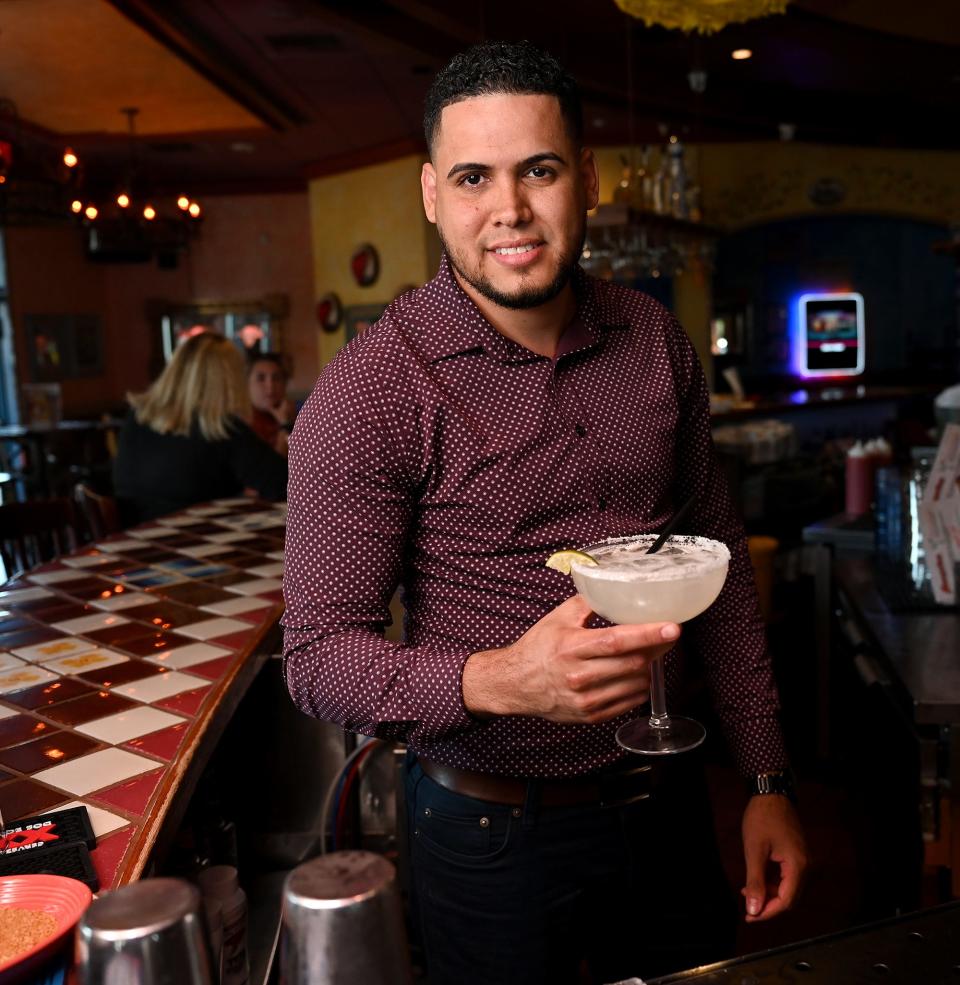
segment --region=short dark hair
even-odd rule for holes
[[[579,148],[583,134],[582,111],[579,91],[575,80],[552,55],[528,42],[487,42],[476,45],[455,56],[436,76],[425,99],[424,132],[429,152],[432,156],[434,142],[439,128],[442,110],[449,105],[473,97],[494,94],[544,94],[556,97],[570,135]]]
[[[247,369],[248,375],[253,372],[255,364],[262,362],[268,362],[277,366],[283,374],[285,380],[289,379],[291,375],[288,358],[284,354],[274,351],[265,351],[263,352],[254,350],[247,353]]]

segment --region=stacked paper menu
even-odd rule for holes
[[[956,566],[960,561],[960,425],[952,423],[946,425],[919,509],[919,518],[926,562],[930,574],[935,600],[941,604],[953,604],[957,601]]]

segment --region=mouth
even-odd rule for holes
[[[532,262],[540,256],[545,243],[539,240],[525,240],[508,243],[504,243],[491,247],[489,251],[500,263],[509,266],[521,266]]]

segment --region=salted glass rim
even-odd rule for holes
[[[720,567],[729,565],[730,551],[726,544],[718,540],[697,535],[679,534],[671,534],[665,543],[708,544],[721,548],[716,556],[705,559],[703,566],[697,568],[696,577]],[[630,543],[647,541],[652,544],[659,535],[655,533],[644,533],[621,537],[609,538],[581,549],[585,553],[589,554],[598,548]],[[574,559],[571,565],[571,570],[575,569],[579,572],[596,577],[605,577],[603,565],[587,565]],[[682,575],[680,578],[662,580],[683,580]]]

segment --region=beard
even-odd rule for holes
[[[548,302],[560,294],[570,281],[577,266],[586,237],[586,224],[584,221],[574,241],[577,248],[569,253],[559,253],[556,270],[553,277],[547,284],[540,286],[521,286],[512,292],[500,291],[480,271],[478,266],[473,272],[469,271],[463,257],[450,247],[438,222],[437,231],[443,248],[456,274],[482,296],[501,307],[514,310],[522,310],[535,308]]]

